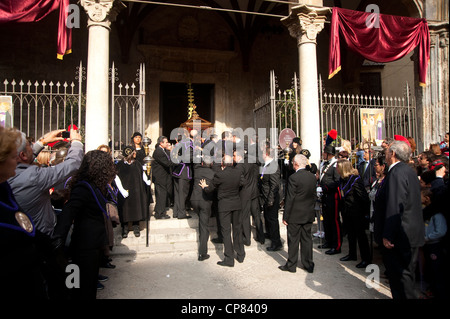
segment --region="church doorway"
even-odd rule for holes
[[[162,134],[170,139],[170,134],[173,129],[179,127],[183,123],[188,120],[188,83],[162,82],[160,84],[160,122],[162,130]],[[191,84],[194,94],[194,103],[197,107],[196,110],[200,117],[210,122],[214,123],[214,84]]]

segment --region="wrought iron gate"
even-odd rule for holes
[[[360,112],[361,108],[376,108],[383,109],[385,114],[384,128],[386,137],[392,137],[396,134],[414,138],[417,142],[417,119],[415,101],[408,83],[405,84],[403,97],[380,97],[344,94],[329,94],[323,89],[321,77],[319,75],[319,102],[321,118],[320,125],[321,131],[324,136],[332,129],[337,129],[339,137],[336,145],[341,146],[341,139],[362,141],[361,131]],[[270,91],[262,95],[255,100],[255,106],[253,111],[254,119],[254,129],[276,127],[280,131],[287,127],[293,129],[298,136],[300,132],[299,117],[301,113],[301,106],[298,99],[299,89],[297,77],[294,73],[291,89],[281,90],[278,86],[275,74],[271,70],[270,75]]]
[[[11,121],[13,126],[35,140],[50,131],[58,129],[67,129],[69,125],[73,124],[77,126],[83,135],[85,122],[85,88],[86,72],[81,60],[75,71],[75,80],[70,82],[37,81],[11,80],[5,79],[0,90],[0,96],[11,96],[12,100]],[[135,78],[131,84],[119,82],[117,69],[113,62],[110,71],[110,78],[111,90],[109,116],[110,123],[109,132],[111,147],[113,151],[120,150],[123,144],[129,144],[129,140],[134,131],[143,132],[145,115],[145,65],[141,63]]]

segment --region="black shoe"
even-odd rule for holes
[[[281,265],[283,266],[279,266],[278,268],[283,271],[287,271],[293,273],[297,272],[296,271],[295,269],[291,269],[286,266],[287,265]]]
[[[366,268],[370,263],[366,261],[363,261],[355,266],[358,268]]]
[[[331,248],[331,246],[327,243],[323,244],[318,246],[319,249],[324,249]]]
[[[342,252],[341,251],[340,249],[331,248],[331,249],[325,252],[325,254],[330,255],[338,254]]]
[[[260,240],[256,239],[257,243],[258,241],[260,244],[264,244],[265,243],[265,239],[263,237],[262,239],[258,239]]]
[[[108,276],[104,276],[100,274],[98,276],[98,281],[100,282],[104,282],[108,280],[109,278]]]
[[[236,257],[235,259],[240,263],[243,263],[244,262],[244,258],[240,259]]]
[[[202,255],[199,255],[198,260],[198,261],[202,261],[207,259],[210,258],[210,255],[206,254]]]
[[[340,257],[340,261],[356,261],[357,259],[357,258],[350,255],[347,255],[345,256],[341,258]]]
[[[166,215],[161,215],[157,217],[156,215],[155,218],[156,219],[168,219],[171,217],[169,215],[165,214]]]
[[[223,239],[221,238],[215,238],[211,239],[211,242],[218,244],[222,244],[223,243]]]
[[[281,245],[277,245],[279,246],[271,246],[267,247],[267,249],[265,250],[270,251],[277,251],[282,250],[283,246]]]
[[[178,217],[178,219],[188,219],[193,217],[189,215],[184,215],[186,216]]]
[[[104,289],[104,285],[99,282],[97,282],[97,290],[103,290]]]
[[[314,262],[311,267],[305,268],[308,273],[313,273],[314,269],[314,265],[315,267]]]
[[[134,225],[133,228],[133,230],[135,237],[140,237],[140,229],[138,225]]]
[[[128,225],[124,225],[126,226],[123,226],[122,231],[122,238],[127,238],[128,236],[129,228],[128,230]]]
[[[106,268],[113,269],[117,267],[109,262],[103,264],[99,267],[104,268]]]
[[[217,265],[228,267],[234,267],[234,264],[230,264],[223,262],[225,261],[220,261],[216,263],[219,264]]]

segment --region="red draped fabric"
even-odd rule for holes
[[[406,55],[418,46],[419,66],[419,77],[420,85],[425,86],[426,80],[427,68],[430,55],[430,36],[428,26],[426,19],[419,19],[407,17],[379,14],[376,15],[369,12],[356,11],[334,7],[332,11],[330,44],[329,59],[329,78],[332,78],[341,68],[340,45],[340,35],[342,37],[349,48],[371,61],[383,63],[395,61]]]
[[[44,18],[53,11],[59,9],[58,40],[57,58],[62,59],[65,54],[71,53],[72,34],[72,30],[66,27],[66,20],[68,15],[67,8],[69,4],[69,0],[0,0],[0,23],[13,22],[34,22],[39,21]]]

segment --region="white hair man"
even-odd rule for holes
[[[296,172],[289,177],[287,191],[285,208],[283,216],[283,223],[287,226],[288,246],[288,259],[285,265],[279,267],[282,271],[296,272],[298,257],[299,243],[301,248],[301,262],[304,268],[310,273],[314,271],[312,232],[311,234],[312,224],[315,218],[316,188],[316,175],[305,169],[309,162],[307,158],[301,154],[296,154],[293,160],[293,166]]]

